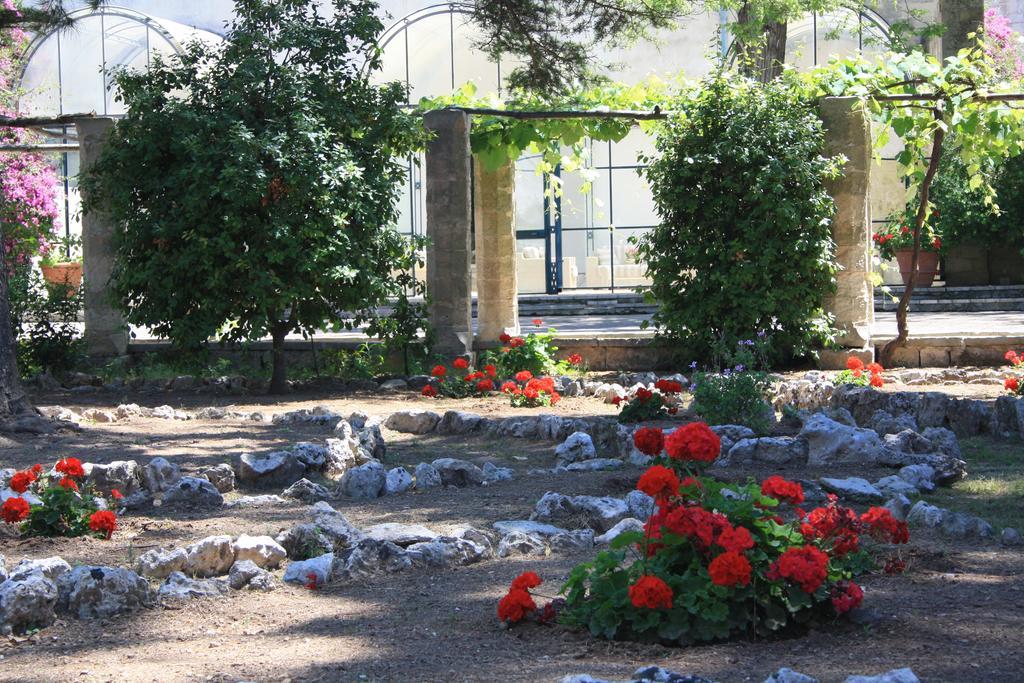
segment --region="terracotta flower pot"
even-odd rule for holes
[[[914,283],[915,287],[930,287],[938,273],[939,267],[939,256],[937,252],[920,250],[918,260],[918,271]],[[895,251],[895,253],[904,285],[908,284],[910,280],[913,249]]]
[[[41,268],[44,280],[48,283],[55,285],[66,285],[71,292],[76,290],[81,286],[82,280],[82,263],[78,262],[68,262],[51,265],[42,265]]]

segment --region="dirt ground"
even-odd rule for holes
[[[596,552],[491,560],[447,571],[416,570],[314,591],[284,584],[271,593],[232,592],[227,598],[161,606],[106,621],[64,620],[32,636],[0,641],[0,681],[557,681],[567,674],[587,672],[600,677],[627,678],[637,666],[654,664],[724,682],[761,681],[783,665],[830,683],[853,673],[873,674],[909,665],[923,681],[1024,681],[1024,553],[991,543],[951,545],[937,536],[917,531],[906,552],[909,568],[903,576],[864,576],[866,623],[839,622],[787,640],[734,642],[685,648],[603,641],[557,626],[526,625],[505,630],[496,619],[496,604],[518,572],[534,570],[546,581],[541,590],[553,596],[573,566]],[[638,471],[527,475],[529,468],[552,467],[554,444],[520,440],[406,435],[387,432],[387,467],[449,456],[514,468],[515,480],[486,487],[406,493],[369,502],[332,501],[357,527],[386,522],[417,522],[441,532],[462,523],[489,529],[494,520],[527,518],[538,498],[550,489],[570,494],[623,495],[634,486]],[[229,460],[235,452],[271,450],[303,440],[320,441],[330,435],[326,426],[259,424],[234,420],[188,422],[135,418],[125,422],[87,425],[80,431],[42,437],[17,436],[18,444],[0,450],[0,467],[22,467],[73,455],[92,462],[167,456],[188,472]],[[158,508],[126,515],[113,539],[18,539],[0,529],[0,551],[11,565],[22,559],[59,555],[73,564],[131,565],[139,554],[155,546],[184,545],[212,534],[275,534],[307,519],[307,506],[298,503],[253,509],[224,509],[211,512],[172,512]],[[498,398],[429,402],[412,394],[340,396],[325,393],[289,396],[284,402],[254,397],[233,400],[238,409],[273,413],[324,404],[343,415],[357,409],[380,416],[405,408],[458,409],[493,415],[518,413]],[[77,409],[132,402],[188,408],[232,404],[232,399],[178,395],[52,395],[34,397],[38,405],[62,405]],[[557,407],[558,414],[612,414],[615,409],[594,399],[569,398]],[[726,478],[768,475],[769,471],[735,470],[716,473]],[[788,477],[813,477],[813,470],[781,469]],[[891,471],[864,472],[856,473],[872,480]]]

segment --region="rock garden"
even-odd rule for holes
[[[517,401],[534,377],[476,387],[475,369],[459,362],[423,376],[329,386],[299,386],[286,401],[209,391],[207,383],[186,378],[138,388],[95,380],[37,394],[52,432],[14,435],[3,443],[0,615],[4,680],[32,680],[45,660],[48,680],[486,680],[497,670],[505,680],[827,681],[1014,680],[1024,603],[1019,456],[1024,409],[996,371],[967,372],[951,381],[944,373],[881,372],[883,387],[847,383],[835,373],[792,373],[770,377],[774,407],[760,410],[771,426],[707,423],[697,411],[700,392],[686,390],[696,373],[603,375],[577,371],[543,380],[551,393],[539,408]]]

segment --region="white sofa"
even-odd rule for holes
[[[518,292],[523,293],[544,293],[546,289],[546,264],[543,250],[533,247],[524,247],[517,254],[516,262],[518,285]],[[562,260],[563,276],[563,288],[574,288],[578,286],[579,272],[574,258],[567,257]]]
[[[614,287],[634,287],[649,286],[652,282],[648,275],[646,265],[642,263],[629,263],[626,254],[626,245],[620,243],[615,246]],[[612,276],[611,253],[610,248],[601,248],[585,258],[585,286],[589,288],[612,287]]]

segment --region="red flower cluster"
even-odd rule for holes
[[[578,366],[582,365],[583,361],[583,357],[578,353],[574,353],[567,356],[567,361],[570,365],[574,366]]]
[[[708,571],[711,581],[716,585],[729,587],[734,586],[745,586],[750,583],[752,568],[748,559],[741,553],[733,550],[729,550],[715,557],[708,566]]]
[[[537,606],[528,590],[541,585],[542,581],[535,572],[525,572],[513,580],[509,592],[499,601],[497,612],[499,620],[510,623],[514,623],[520,621],[531,614],[537,612]]]
[[[869,384],[874,387],[880,387],[884,385],[884,381],[881,373],[885,370],[879,363],[873,362],[866,365],[858,357],[850,355],[847,360],[847,368],[855,378],[860,378],[866,369],[870,374]]]
[[[665,379],[660,379],[655,382],[655,388],[666,394],[671,394],[680,393],[682,390],[682,384],[677,381]]]
[[[516,382],[527,382],[533,378],[533,374],[528,370],[523,370],[516,373],[515,378]]]
[[[58,483],[60,487],[70,490],[76,491],[80,490],[77,484],[70,476],[65,476],[60,479]]]
[[[490,379],[484,379],[477,382],[475,386],[476,390],[481,393],[486,393],[494,390],[494,382]]]
[[[9,487],[16,493],[21,494],[28,490],[29,486],[38,479],[37,471],[33,468],[28,470],[20,471],[11,477],[9,483]]]
[[[63,459],[58,462],[55,467],[56,471],[69,477],[76,478],[84,477],[85,473],[80,460],[72,457]]]
[[[433,386],[428,384],[421,389],[421,394],[426,397],[431,398],[436,397],[438,393],[436,388]]]
[[[907,543],[909,539],[909,531],[906,522],[897,520],[888,508],[882,507],[872,507],[860,516],[860,520],[866,531],[874,538],[885,543],[900,544]]]
[[[710,547],[721,532],[732,527],[728,519],[722,514],[705,510],[699,505],[681,505],[673,508],[659,507],[647,522],[645,528],[646,535],[652,539],[660,539],[664,531],[686,538],[690,538],[698,548],[705,549]],[[649,555],[661,547],[657,544],[648,545]]]
[[[465,370],[469,367],[469,363],[467,359],[459,357],[460,358],[455,358],[452,364],[454,368],[461,370]]]
[[[840,581],[833,588],[831,594],[831,601],[837,614],[843,614],[859,606],[863,600],[863,591],[854,581]]]
[[[30,508],[29,503],[22,498],[18,497],[11,497],[6,500],[0,508],[0,515],[5,523],[12,524],[18,523],[25,520],[29,516]]]
[[[497,375],[497,369],[495,365],[491,364],[486,364],[484,367],[484,372],[491,378],[495,378]]]
[[[1010,391],[1015,393],[1019,391],[1020,385],[1018,379],[1014,377],[1008,377],[1004,382],[1004,388]]]
[[[538,405],[556,405],[561,399],[560,394],[556,391],[553,378],[549,377],[534,377],[530,371],[524,370],[517,373],[515,377],[516,381],[525,384],[521,388],[517,383],[507,382],[502,385],[501,391],[511,395],[513,405],[518,406],[536,407]]]
[[[639,578],[629,589],[628,593],[633,606],[639,609],[671,609],[673,600],[673,591],[663,580],[654,576],[646,575]]]
[[[107,510],[100,510],[91,515],[89,521],[89,527],[92,531],[105,534],[108,540],[117,527],[117,521],[114,513]]]
[[[676,429],[666,437],[664,447],[667,454],[672,458],[679,460],[687,460],[699,462],[712,462],[720,455],[721,443],[719,437],[703,422],[687,424]]]
[[[715,543],[727,551],[740,553],[754,547],[755,541],[747,528],[742,527],[727,527],[720,532]]]
[[[525,340],[521,337],[513,337],[508,343],[510,348],[516,348],[521,347],[525,344]]]
[[[830,495],[826,506],[817,508],[806,514],[801,510],[796,511],[798,516],[803,519],[799,530],[807,541],[817,540],[824,544],[833,556],[842,557],[859,549],[859,536],[862,526],[856,514],[853,510],[838,505],[835,495]]]
[[[442,378],[446,376],[447,370],[445,366],[441,365],[437,365],[432,368],[431,375],[435,377]]]
[[[307,581],[304,586],[310,590],[318,590],[318,575],[314,572],[309,572],[307,575]]]
[[[1019,369],[1024,368],[1024,355],[1020,355],[1013,349],[1007,351],[1004,357],[1013,368]],[[1011,393],[1018,394],[1024,393],[1020,380],[1014,376],[1010,376],[1005,379],[1004,384],[1004,388]]]
[[[791,482],[778,475],[773,475],[762,481],[761,494],[795,506],[803,503],[804,497],[802,487],[798,482]]]
[[[656,456],[660,454],[664,446],[664,435],[662,429],[647,427],[643,427],[634,432],[633,438],[634,444],[638,450],[647,455],[652,456]]]
[[[799,584],[802,590],[809,594],[813,593],[827,580],[829,558],[824,552],[812,546],[804,546],[786,550],[772,565],[766,575],[769,580],[785,579]]]
[[[653,465],[638,479],[637,489],[659,501],[666,501],[670,498],[678,495],[680,484],[678,477],[672,469],[658,465]]]

